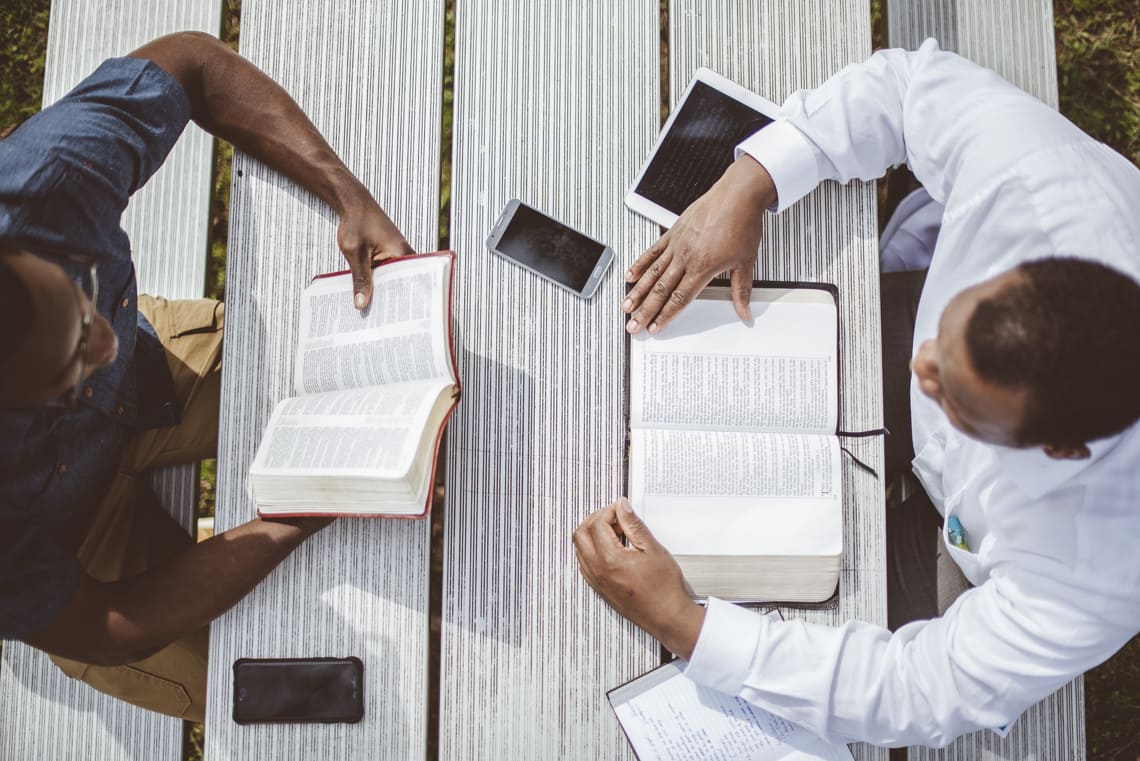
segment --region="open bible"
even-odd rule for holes
[[[373,301],[364,312],[354,309],[351,276],[345,273],[319,277],[303,291],[294,378],[295,395],[276,405],[250,471],[250,486],[261,516],[364,515],[391,517],[423,517],[429,510],[437,452],[444,427],[458,401],[460,390],[451,337],[451,289],[454,252],[443,252],[389,259],[373,268]]]
[[[710,286],[658,334],[637,333],[630,343],[630,430],[628,488],[631,504],[662,544],[675,555],[694,597],[715,596],[734,601],[820,602],[832,597],[837,585],[842,543],[841,465],[838,436],[838,309],[834,292],[824,287],[754,287],[751,300],[752,324],[742,323],[731,305],[728,287]]]

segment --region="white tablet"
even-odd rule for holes
[[[778,112],[778,105],[705,68],[700,67],[664,126],[652,151],[626,197],[627,207],[665,227],[671,227],[685,208],[710,189],[734,160],[734,149],[742,141],[774,120]]]

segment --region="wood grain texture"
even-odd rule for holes
[[[212,625],[206,755],[208,759],[410,759],[422,757],[426,746],[429,535],[426,521],[342,519],[308,541],[246,598]],[[369,189],[418,251],[436,249],[441,123],[443,13],[442,2],[365,2],[333,6],[296,0],[247,0],[242,8],[241,52],[291,93],[349,167]],[[336,241],[337,218],[319,201],[262,164],[240,154],[235,156],[227,282],[227,331],[223,362],[223,422],[218,461],[217,526],[219,532],[254,518],[256,508],[247,493],[247,472],[274,403],[290,393],[301,289],[318,273],[345,269]],[[240,657],[320,657],[359,656],[365,664],[365,719],[357,725],[239,726],[232,721],[232,663]]]

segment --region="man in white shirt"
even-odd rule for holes
[[[856,621],[837,627],[773,621],[714,598],[705,610],[687,598],[676,564],[623,499],[589,516],[574,534],[583,575],[615,608],[690,662],[687,674],[702,684],[740,697],[832,740],[860,740],[882,745],[944,745],[965,732],[1010,724],[1026,708],[1115,652],[1140,629],[1140,344],[1140,170],[1044,105],[986,70],[939,49],[932,39],[915,52],[885,51],[786,101],[779,120],[739,145],[736,162],[626,274],[636,284],[625,306],[630,332],[663,327],[716,273],[731,269],[737,313],[745,317],[764,210],[783,211],[825,180],[873,179],[903,161],[946,212],[915,316],[910,404],[915,473],[942,518],[960,521],[968,551],[940,541],[971,585],[941,616],[907,623],[896,631]]]

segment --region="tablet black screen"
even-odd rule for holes
[[[734,147],[755,132],[770,123],[771,119],[748,106],[698,80],[682,105],[636,189],[637,194],[678,215],[712,186],[734,160]]]
[[[582,291],[605,249],[604,245],[585,236],[524,204],[520,204],[496,246],[500,252],[576,291]]]

